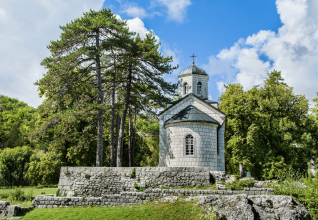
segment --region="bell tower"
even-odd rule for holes
[[[209,99],[208,98],[208,83],[209,77],[207,73],[201,68],[200,68],[195,65],[194,64],[194,60],[193,60],[193,64],[190,66],[181,71],[181,72],[178,76],[178,81],[179,99],[180,99],[191,93],[205,100]],[[194,54],[192,55],[193,59],[194,59]]]

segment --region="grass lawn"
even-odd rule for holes
[[[186,219],[201,219],[202,212],[202,208],[193,202],[177,201],[174,203],[159,203],[137,204],[128,206],[116,207],[96,207],[92,206],[80,207],[58,208],[35,209],[28,213],[22,218],[23,220],[30,219],[48,219],[46,220],[55,219],[179,219],[177,220]]]
[[[29,199],[29,201],[10,201],[8,199],[8,198],[15,190],[14,188],[10,189],[0,189],[0,200],[3,201],[9,201],[11,206],[12,205],[20,205],[24,207],[28,207],[28,206],[32,205],[32,203]],[[42,192],[44,192],[46,194],[55,194],[57,190],[57,188],[49,188],[37,189],[34,187],[30,187],[26,188],[19,188],[24,192],[24,196],[26,196],[30,198],[31,196],[42,195],[43,195]]]
[[[25,195],[30,195],[33,188],[32,196],[37,195],[41,195],[42,192],[45,192],[45,194],[55,194],[57,190],[57,188],[49,188],[37,189],[34,187],[30,187],[26,188],[21,188],[22,192],[23,190]],[[10,196],[10,193],[14,192],[15,190],[14,188],[10,189],[0,189],[0,200],[2,200]]]

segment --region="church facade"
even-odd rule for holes
[[[208,86],[209,76],[204,70],[198,67],[193,64],[181,72],[178,77],[179,91],[179,98],[178,100],[168,104],[167,108],[159,114],[160,125],[159,150],[159,167],[208,167],[213,171],[225,171],[224,144],[224,134],[225,130],[226,114],[222,112],[218,109],[218,103],[214,101],[208,100]]]

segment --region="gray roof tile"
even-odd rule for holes
[[[218,124],[220,123],[214,119],[201,111],[195,107],[191,105],[189,105],[189,106],[182,110],[180,112],[173,116],[164,123],[166,124],[178,122],[204,122]]]

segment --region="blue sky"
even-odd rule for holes
[[[32,84],[42,77],[46,70],[40,65],[41,60],[50,55],[46,47],[50,41],[58,39],[60,32],[59,25],[63,25],[80,16],[89,9],[98,10],[102,8],[109,8],[123,20],[127,20],[127,24],[131,30],[137,32],[143,37],[151,28],[162,43],[160,50],[166,56],[173,56],[174,64],[181,66],[172,75],[164,77],[169,81],[177,83],[177,76],[180,71],[190,65],[193,59],[189,57],[194,53],[197,57],[196,63],[209,74],[209,96],[216,101],[224,89],[223,84],[236,83],[241,83],[246,90],[263,82],[267,73],[274,69],[280,70],[288,85],[293,86],[296,94],[303,94],[309,99],[316,98],[318,75],[318,0],[312,0],[202,0],[67,0],[36,0],[22,1],[2,0],[0,4],[0,67],[0,94],[7,95],[26,102],[30,105],[35,107],[42,103],[37,94],[37,88]]]
[[[270,30],[277,32],[278,28],[282,26],[276,9],[275,0],[264,0],[262,1],[248,0],[241,1],[233,0],[220,1],[212,0],[180,1],[179,9],[182,13],[178,14],[178,9],[174,9],[173,13],[180,16],[173,17],[169,14],[169,10],[167,6],[159,1],[154,3],[154,1],[114,1],[106,0],[103,5],[104,8],[110,8],[113,13],[120,15],[123,20],[132,19],[139,16],[147,29],[152,29],[159,38],[162,44],[162,52],[166,55],[173,55],[180,67],[174,74],[177,74],[192,63],[192,58],[189,56],[194,53],[197,57],[195,61],[200,66],[209,62],[209,56],[218,54],[222,49],[231,47],[238,39],[247,37],[261,30]],[[212,75],[209,81],[209,93],[215,101],[220,94],[217,88],[216,82],[222,80],[222,75]],[[177,76],[169,77],[165,78],[172,82],[177,82]],[[174,54],[165,53],[165,50],[172,50]]]

